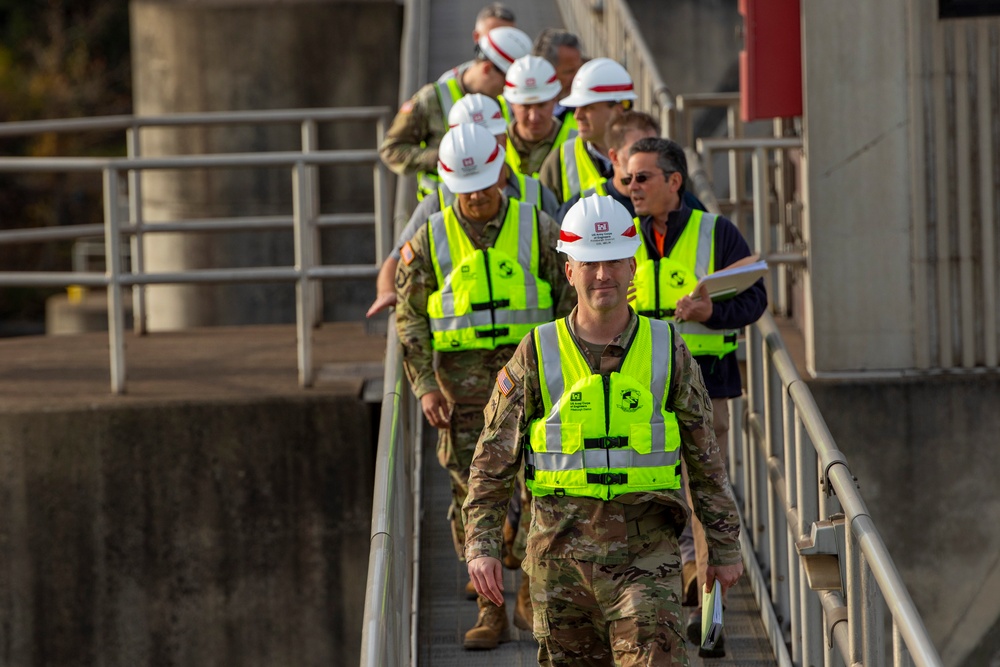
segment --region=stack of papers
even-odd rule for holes
[[[722,598],[719,581],[715,580],[712,591],[703,593],[702,614],[701,648],[708,650],[713,648],[722,632],[723,622]]]
[[[699,281],[692,295],[696,295],[704,284],[707,288],[712,301],[720,301],[734,296],[746,290],[767,273],[768,269],[766,261],[759,260],[744,264],[738,263],[724,269],[713,273]]]

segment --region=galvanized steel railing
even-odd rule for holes
[[[100,236],[105,240],[106,272],[0,272],[0,286],[107,287],[111,383],[113,393],[125,392],[124,320],[123,287],[134,287],[136,330],[145,333],[145,304],[142,286],[154,284],[268,282],[295,282],[296,288],[297,349],[299,384],[305,388],[314,382],[310,332],[317,317],[317,280],[376,277],[380,262],[361,265],[321,265],[319,250],[319,229],[347,225],[374,225],[378,258],[387,255],[391,238],[389,215],[388,173],[375,150],[318,151],[316,123],[349,120],[373,120],[380,142],[389,110],[383,107],[324,110],[300,110],[190,114],[153,117],[120,117],[34,121],[0,125],[0,136],[14,136],[48,132],[123,129],[128,132],[129,158],[0,158],[0,172],[99,172],[103,173],[104,224],[0,231],[0,243],[42,242]],[[182,220],[148,223],[143,220],[140,175],[145,170],[212,168],[253,168],[257,167],[289,167],[292,184],[293,210],[290,216]],[[212,269],[149,273],[144,268],[144,235],[169,232],[243,231],[290,228],[294,236],[295,266]],[[282,123],[297,122],[302,125],[302,152],[281,152],[154,157],[136,157],[140,150],[139,129],[145,127]],[[320,165],[372,165],[374,170],[374,213],[319,215],[319,182],[316,170]],[[126,272],[121,263],[123,234],[132,240],[132,268]],[[127,215],[119,203],[127,195]]]
[[[403,374],[401,348],[396,334],[394,314],[389,319],[384,387],[387,394],[382,406],[373,501],[373,517],[360,663],[361,667],[406,666],[415,664],[417,654],[420,548],[421,487],[423,416]],[[400,102],[406,100],[423,84],[427,74],[429,11],[429,0],[406,0],[403,35],[400,53]],[[412,178],[398,178],[394,211],[395,227],[400,230],[408,219],[416,199],[416,181]]]

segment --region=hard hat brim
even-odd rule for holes
[[[441,171],[439,176],[448,188],[455,194],[465,194],[482,190],[496,184],[499,179],[500,172],[505,163],[502,151],[500,156],[492,163],[478,173],[472,176],[464,177],[451,172]]]
[[[571,108],[583,107],[598,102],[620,102],[628,100],[637,100],[637,95],[633,92],[619,94],[614,96],[605,94],[583,95],[572,93],[567,97],[559,100],[559,104],[564,107]]]
[[[552,100],[557,97],[561,90],[561,86],[557,81],[555,84],[538,90],[530,94],[521,94],[514,88],[506,90],[503,95],[507,102],[515,104],[533,104],[546,102]]]
[[[557,242],[557,251],[562,252],[572,259],[583,262],[594,262],[620,260],[635,256],[641,244],[641,239],[638,235],[631,239],[632,243],[624,243],[619,240],[616,244],[605,247],[581,244],[575,247],[573,243],[568,243],[561,240]]]

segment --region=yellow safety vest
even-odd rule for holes
[[[669,323],[640,316],[635,335],[629,345],[619,371],[608,375],[594,374],[570,333],[566,318],[537,327],[534,333],[544,416],[531,422],[529,444],[525,451],[525,480],[534,496],[565,495],[609,500],[628,492],[680,489],[680,437],[677,416],[666,407],[672,378],[673,330]]]
[[[536,326],[552,319],[552,298],[550,285],[539,277],[539,234],[536,210],[527,203],[510,201],[496,244],[485,251],[476,248],[462,227],[452,205],[429,218],[430,253],[439,288],[428,297],[427,307],[434,350],[457,351],[479,349],[494,349],[498,346],[517,343]]]
[[[586,148],[586,143],[579,136],[570,141],[564,142],[560,147],[560,161],[563,202],[567,201],[574,196],[592,188],[606,179],[602,176],[595,166]]]
[[[567,114],[562,122],[562,126],[557,134],[553,144],[555,146],[560,146],[567,141],[575,138],[578,134],[578,126],[574,114]]]
[[[678,240],[667,256],[659,260],[651,260],[644,241],[635,255],[637,266],[633,282],[636,288],[634,307],[639,314],[659,319],[673,317],[678,299],[692,293],[700,279],[714,272],[714,229],[717,216],[692,209],[690,217]],[[711,329],[698,322],[678,322],[675,326],[694,356],[709,355],[723,357],[737,348],[738,331]],[[639,228],[639,219],[635,217],[635,226]]]
[[[499,106],[500,106],[501,112],[506,124],[509,125],[512,117],[510,109],[508,104],[502,94],[496,98]]]
[[[440,81],[434,83],[438,98],[442,109],[444,121],[444,127],[448,129],[448,117],[451,109],[464,95],[457,78],[450,78],[442,82]],[[420,201],[426,196],[432,193],[440,186],[442,182],[436,171],[417,172],[417,197]],[[426,143],[422,143],[422,147],[426,147]]]
[[[518,186],[518,194],[510,198],[530,204],[537,210],[542,210],[542,184],[538,179],[529,177],[515,172],[514,175],[516,178]],[[442,182],[437,189],[441,211],[452,205],[456,200],[455,194]]]
[[[506,155],[505,160],[515,172],[521,173],[522,158],[514,146],[510,138],[510,133],[508,128],[508,136],[506,146]],[[574,124],[572,128],[568,130],[565,123],[562,125],[553,142],[551,150],[562,145],[566,141],[575,138],[578,134],[574,119]],[[535,178],[539,177],[539,171],[536,171],[529,175]]]

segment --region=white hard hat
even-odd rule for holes
[[[623,66],[610,58],[596,58],[582,65],[574,77],[571,88],[571,94],[566,98],[560,100],[560,104],[567,107],[582,107],[599,101],[617,102],[637,99],[631,78]]]
[[[501,169],[504,164],[505,150],[487,129],[477,124],[468,123],[455,126],[445,134],[438,149],[438,173],[444,183],[453,193],[460,194],[483,190],[497,183]]]
[[[503,134],[506,130],[506,123],[499,105],[495,99],[479,93],[465,95],[452,106],[448,118],[449,127],[453,128],[464,123],[473,123],[484,127],[493,135]]]
[[[507,72],[505,88],[503,95],[508,102],[516,104],[531,104],[545,102],[555,98],[561,91],[561,84],[551,63],[539,56],[527,55],[516,60]]]
[[[586,262],[609,261],[633,257],[641,244],[641,238],[633,219],[624,206],[611,197],[595,194],[581,199],[569,209],[562,222],[557,250],[578,261]]]
[[[503,26],[491,30],[479,38],[478,45],[481,52],[505,74],[514,61],[530,53],[532,46],[532,41],[526,33],[514,27]]]

